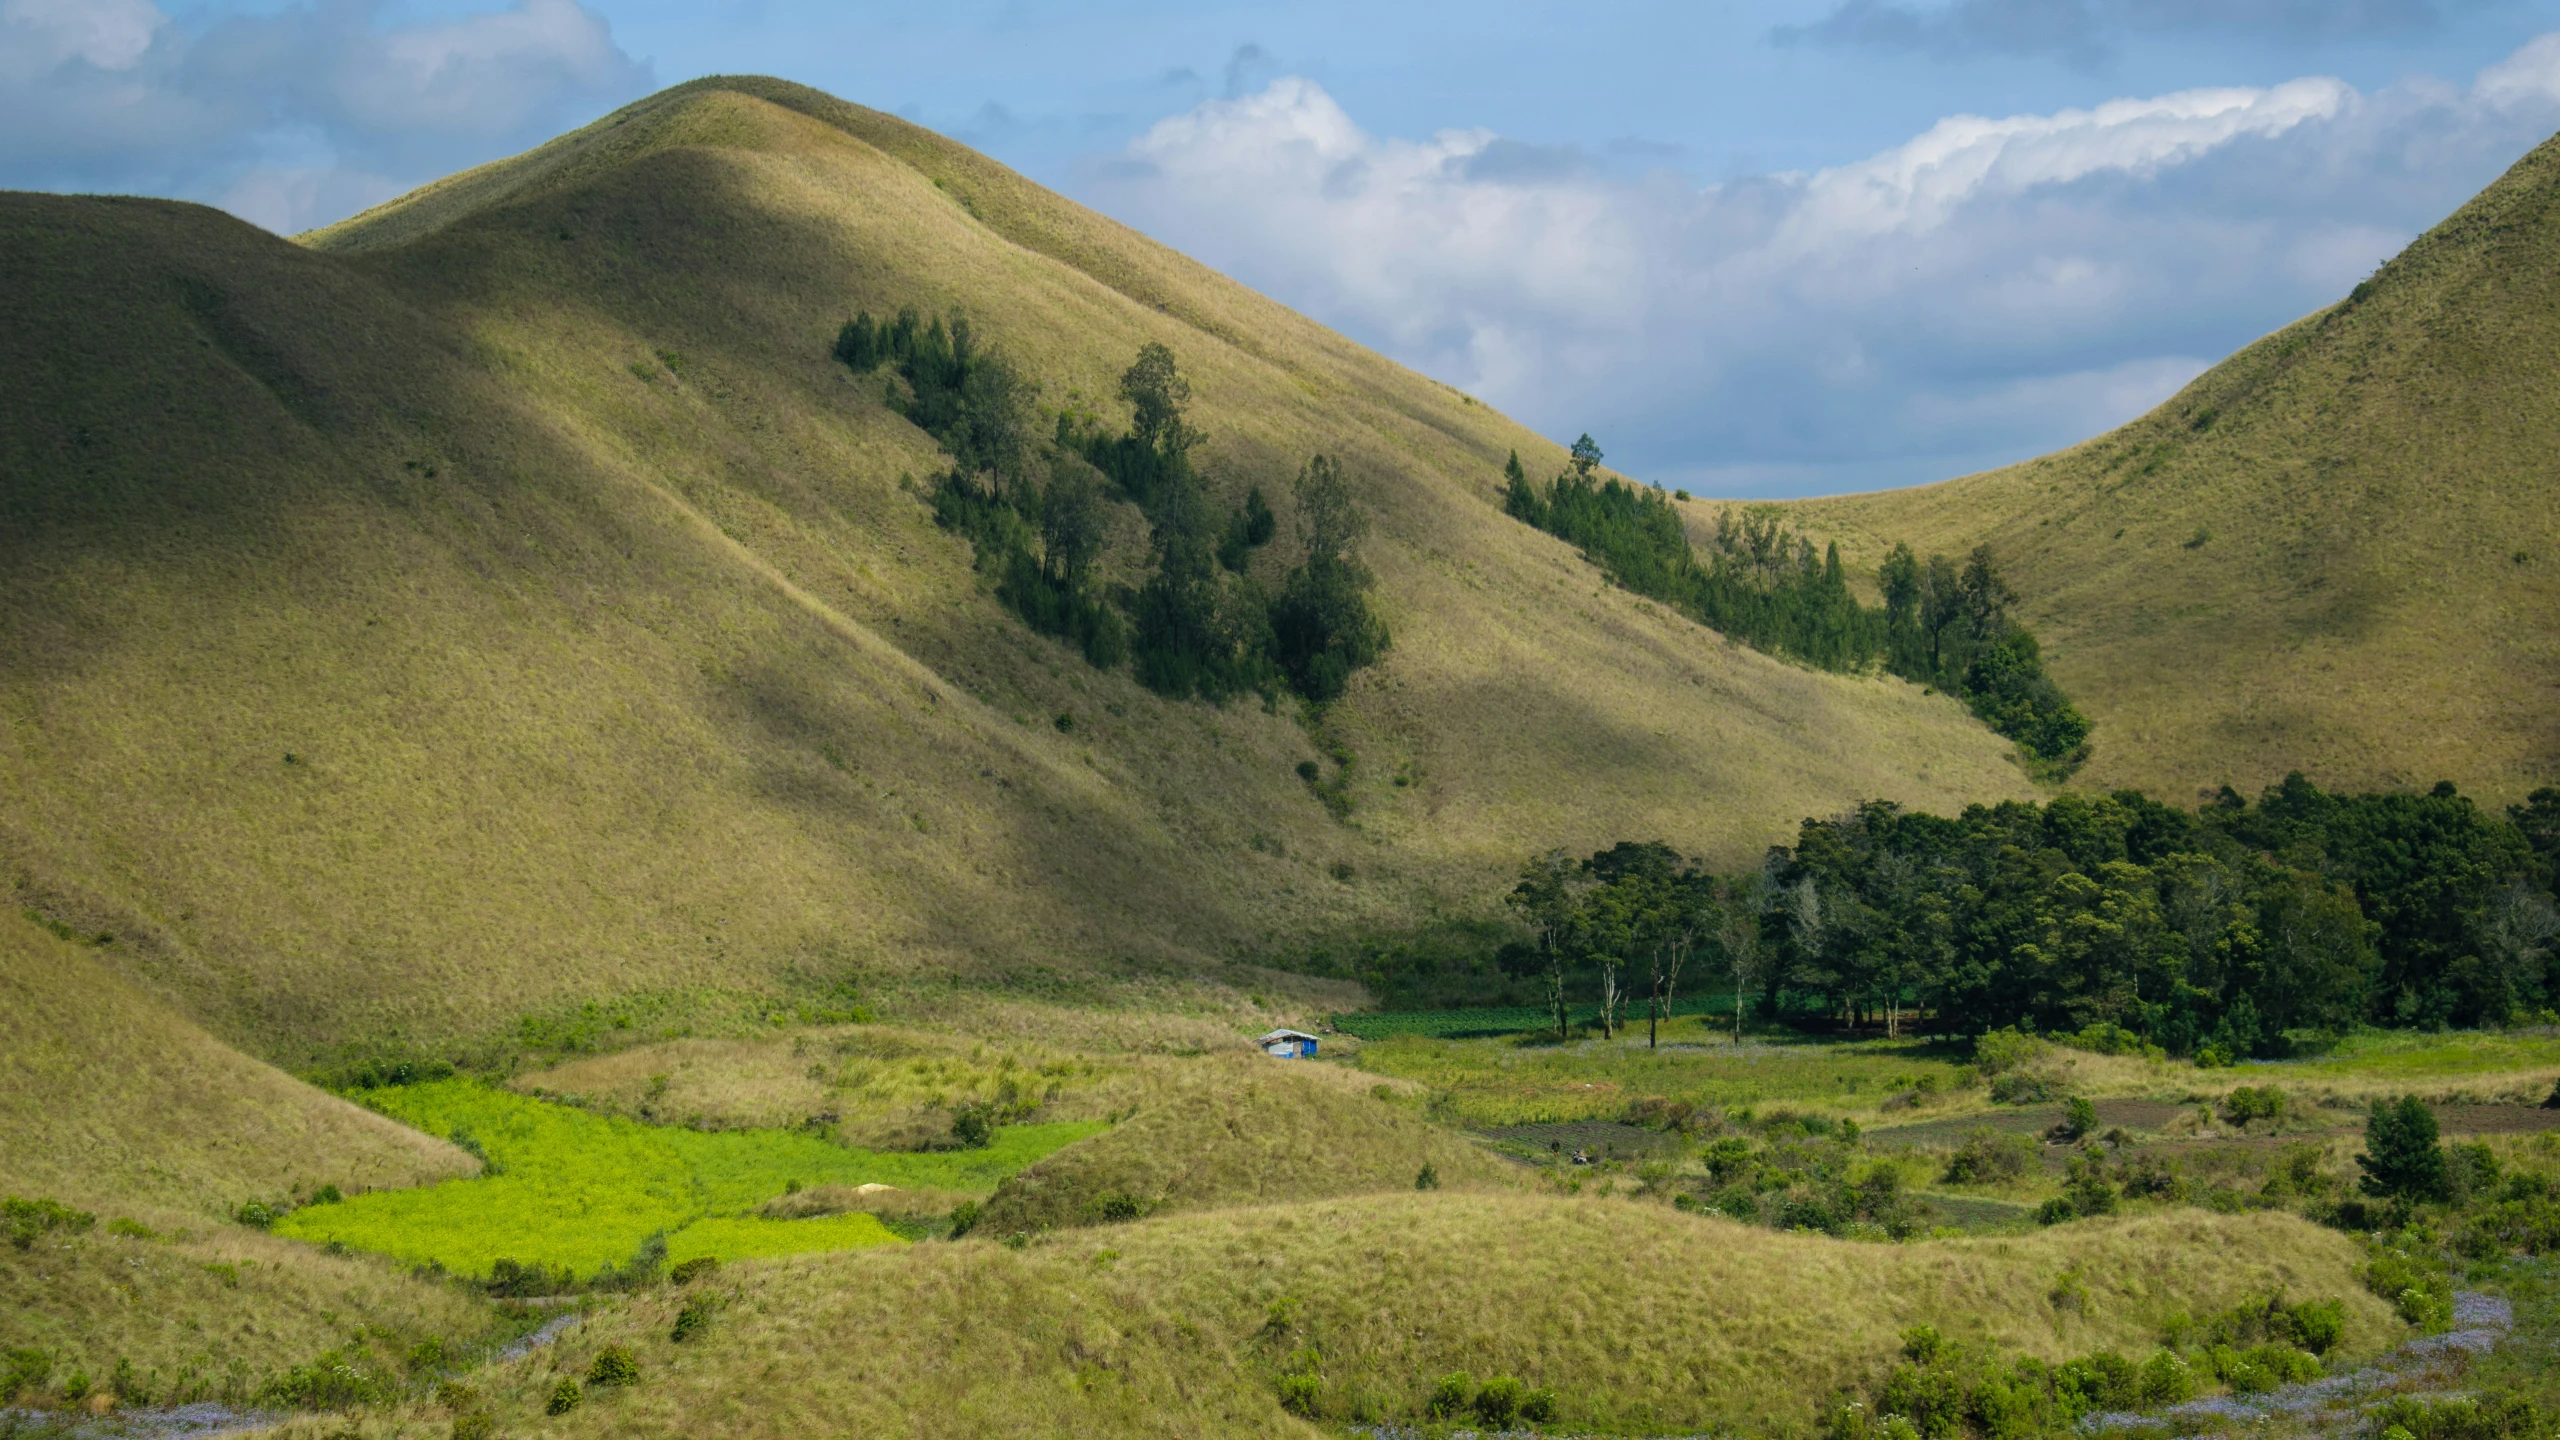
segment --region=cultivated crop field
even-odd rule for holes
[[[770,1130],[707,1132],[646,1125],[519,1096],[472,1080],[454,1079],[369,1092],[368,1103],[397,1120],[485,1152],[490,1173],[416,1189],[380,1191],[296,1210],[276,1224],[276,1233],[318,1244],[335,1243],[466,1274],[485,1275],[499,1258],[564,1266],[581,1275],[627,1261],[650,1235],[665,1234],[671,1259],[787,1254],[893,1243],[896,1237],[868,1213],[772,1221],[751,1212],[790,1189],[865,1184],[982,1192],[1050,1153],[1108,1127],[1095,1121],[1001,1127],[985,1149],[932,1153],[880,1152],[843,1147],[809,1135]]]

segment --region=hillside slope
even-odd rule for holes
[[[699,1013],[751,1017],[778,997],[825,1005],[962,983],[1106,1003],[1184,975],[1322,1006],[1346,995],[1218,963],[1311,928],[1400,921],[1489,899],[1522,853],[1644,834],[1734,860],[1815,814],[1876,794],[1940,808],[2024,791],[2003,747],[1942,696],[1782,666],[1603,587],[1589,566],[1488,503],[1501,455],[1559,458],[1520,428],[928,133],[775,81],[708,81],[662,94],[520,160],[483,168],[293,246],[205,209],[146,201],[0,196],[0,238],[16,277],[0,301],[0,755],[0,863],[23,906],[81,930],[117,933],[116,963],[232,1041],[291,1062],[364,1047],[489,1045]],[[905,307],[964,310],[1061,404],[1117,416],[1115,377],[1144,341],[1170,343],[1195,381],[1205,467],[1230,496],[1255,482],[1277,497],[1311,451],[1343,456],[1377,517],[1367,548],[1396,645],[1324,722],[1351,756],[1352,821],[1338,823],[1294,771],[1325,752],[1287,709],[1169,704],[1029,633],[999,607],[909,482],[938,467],[932,443],[827,355],[842,318]],[[1143,543],[1124,509],[1120,563]]]
[[[1957,553],[1987,539],[2004,560],[2058,679],[2099,725],[2084,785],[2137,785],[2181,801],[2228,782],[2250,793],[2297,767],[2333,789],[2409,788],[2448,778],[2486,798],[2511,799],[2560,775],[2560,396],[2560,141],[2548,142],[2381,270],[2357,295],[2243,349],[2147,416],[2078,447],[2017,466],[1921,489],[1805,503],[1796,509],[1870,568],[1895,539]]]

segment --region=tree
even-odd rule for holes
[[[1713,934],[1735,986],[1735,1043],[1742,1042],[1745,998],[1763,975],[1761,940],[1762,916],[1767,907],[1765,882],[1762,875],[1754,872],[1719,882]]]
[[[2447,1163],[2434,1115],[2419,1098],[2411,1094],[2396,1102],[2374,1101],[2366,1125],[2366,1151],[2357,1156],[2357,1164],[2364,1173],[2360,1184],[2366,1194],[2403,1202],[2440,1201],[2448,1195]]]
[[[1080,586],[1092,559],[1098,554],[1107,534],[1108,518],[1101,480],[1093,468],[1076,457],[1061,455],[1053,462],[1050,482],[1041,496],[1040,515],[1045,575],[1054,582],[1073,587]]]
[[[1530,481],[1515,450],[1510,453],[1504,469],[1505,480],[1504,505],[1507,514],[1544,530],[1549,520],[1547,505]]]
[[[1587,483],[1603,457],[1603,451],[1592,437],[1587,432],[1580,436],[1570,449],[1570,461],[1575,477]]]
[[[1530,859],[1504,902],[1530,926],[1537,940],[1556,1037],[1562,1041],[1570,1034],[1566,995],[1570,939],[1576,925],[1579,900],[1575,883],[1581,869],[1558,849]]]
[[[1969,555],[1958,583],[1962,610],[1976,641],[1989,641],[2002,628],[2007,608],[2017,597],[1997,571],[1995,558],[1988,545],[1978,545]]]
[[[1879,567],[1878,584],[1884,600],[1888,624],[1895,632],[1906,631],[1918,625],[1922,585],[1922,576],[1919,564],[1907,544],[1897,543]]]
[[[1122,375],[1119,394],[1132,408],[1132,434],[1167,459],[1184,454],[1205,437],[1185,421],[1183,412],[1193,394],[1188,379],[1179,373],[1174,352],[1159,341],[1143,344],[1133,365]]]
[[[1354,671],[1376,661],[1390,643],[1386,628],[1369,607],[1367,595],[1375,580],[1351,550],[1367,526],[1340,465],[1320,454],[1311,459],[1296,481],[1296,499],[1305,559],[1288,576],[1269,616],[1276,660],[1298,693],[1318,703],[1339,697]]]

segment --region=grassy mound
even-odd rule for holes
[[[2297,767],[2327,785],[2392,790],[2449,778],[2489,799],[2512,800],[2560,773],[2560,739],[2548,722],[2560,666],[2560,477],[2547,462],[2560,428],[2560,141],[2544,144],[2338,304],[2246,347],[2142,419],[2065,452],[1934,487],[1802,504],[1805,522],[1842,532],[1845,551],[1870,568],[1897,538],[1925,551],[1992,543],[2045,645],[2051,672],[2099,725],[2082,783],[2180,797],[2229,782],[2250,793]]]
[[[809,1135],[775,1131],[703,1132],[645,1125],[532,1100],[464,1079],[373,1092],[373,1103],[402,1120],[482,1149],[491,1163],[487,1175],[415,1190],[383,1192],[298,1210],[279,1223],[278,1232],[315,1243],[331,1242],[479,1276],[501,1258],[566,1267],[579,1277],[628,1260],[651,1235],[664,1234],[671,1259],[788,1253],[887,1243],[896,1238],[868,1214],[783,1222],[751,1214],[792,1186],[885,1184],[983,1191],[1049,1153],[1104,1128],[1096,1122],[1003,1127],[985,1149],[933,1154],[905,1154],[852,1150]]]
[[[1326,1420],[1415,1418],[1442,1374],[1512,1375],[1559,1391],[1563,1429],[1803,1431],[1834,1396],[1879,1377],[1910,1324],[2050,1360],[2104,1346],[2141,1353],[2173,1312],[2205,1313],[2273,1290],[2345,1301],[2349,1348],[2370,1351],[2400,1328],[2355,1281],[2355,1243],[2285,1216],[2217,1217],[2198,1212],[2071,1226],[2030,1237],[1883,1247],[1759,1232],[1654,1206],[1492,1192],[1384,1195],[1186,1216],[1041,1240],[1022,1250],[975,1242],[776,1263],[735,1274],[736,1298],[706,1336],[681,1348],[665,1342],[679,1297],[641,1301],[578,1336],[563,1364],[606,1342],[634,1345],[647,1380],[572,1416],[566,1433],[687,1434],[715,1415],[724,1433],[752,1436],[828,1427],[923,1436],[1309,1434],[1279,1406],[1279,1375],[1316,1373],[1315,1411]],[[503,1414],[539,1406],[548,1374],[493,1377]],[[1594,1284],[1636,1269],[1643,1285]]]
[[[241,1201],[278,1199],[333,1184],[346,1191],[419,1185],[473,1171],[473,1161],[459,1150],[297,1081],[220,1043],[119,977],[103,960],[94,933],[69,941],[16,914],[0,914],[0,1192],[52,1198],[84,1208],[178,1224],[224,1216]]]
[[[708,81],[657,96],[559,143],[294,246],[195,206],[43,196],[0,197],[15,281],[0,298],[0,708],[28,743],[0,751],[0,852],[30,903],[72,927],[132,937],[120,957],[222,1036],[298,1066],[369,1047],[557,1055],[597,1000],[631,1010],[598,1044],[763,1022],[767,1012],[925,994],[950,978],[1056,1004],[1127,1007],[1189,975],[1193,1013],[1349,1008],[1349,990],[1225,968],[1221,960],[1318,926],[1410,923],[1449,895],[1491,893],[1529,834],[1573,846],[1639,833],[1735,859],[1798,819],[1877,794],[1936,808],[2025,792],[2001,745],[1942,696],[1783,666],[1603,586],[1564,546],[1499,514],[1490,484],[1508,450],[1558,465],[1553,445],[914,126],[772,82]],[[1021,627],[902,477],[936,470],[934,444],[827,355],[850,311],[959,310],[1043,385],[1041,404],[1109,411],[1117,375],[1150,340],[1180,354],[1223,504],[1255,484],[1274,497],[1318,450],[1347,465],[1377,523],[1365,549],[1396,646],[1311,733],[1294,714],[1170,704]],[[1129,575],[1145,539],[1125,506],[1103,572]],[[1354,830],[1296,773],[1306,761],[1355,805]]]
[[[1203,1059],[1162,1076],[1159,1090],[1108,1132],[1032,1166],[1000,1185],[978,1223],[991,1234],[1069,1226],[1164,1211],[1412,1188],[1427,1164],[1443,1184],[1496,1183],[1512,1179],[1510,1166],[1372,1091],[1372,1080],[1334,1067],[1251,1056]]]

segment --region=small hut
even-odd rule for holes
[[[1277,1058],[1316,1058],[1319,1044],[1317,1036],[1293,1029],[1282,1028],[1273,1030],[1258,1038],[1257,1043],[1268,1054]]]

